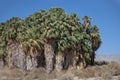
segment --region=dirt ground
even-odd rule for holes
[[[0,68],[0,80],[120,80],[120,64],[118,63],[112,62],[106,65],[103,65],[99,66],[101,65],[97,66],[99,65],[92,66],[86,67],[88,68],[77,70],[79,69],[74,69],[64,70],[60,72],[55,71],[55,70],[48,74],[48,72],[47,74],[44,68],[40,68],[34,69],[30,71],[23,71],[19,69],[9,69],[5,67],[4,68]]]

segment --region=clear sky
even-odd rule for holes
[[[81,18],[86,15],[89,16],[93,17],[92,22],[93,25],[97,25],[99,27],[102,40],[102,42],[101,46],[97,52],[97,54],[120,54],[120,0],[0,0],[0,22],[3,22],[12,17],[19,17],[24,19],[24,18],[33,13],[37,11],[39,11],[43,9],[48,10],[49,8],[58,7],[63,8],[66,12],[66,13],[70,14],[71,13],[75,13]]]

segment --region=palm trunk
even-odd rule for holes
[[[84,55],[79,53],[79,57],[78,62],[79,65],[77,65],[77,69],[82,69],[86,67],[86,63]]]
[[[6,52],[6,47],[2,47],[4,46],[0,47],[0,67],[4,67],[6,64],[6,58],[5,53],[6,55],[5,50]]]
[[[20,43],[15,42],[11,42],[8,46],[8,57],[7,55],[8,59],[8,63],[7,61],[9,68],[14,68],[15,67],[25,70],[26,66],[26,60],[25,55],[22,48],[22,45],[18,44]]]
[[[26,58],[26,68],[27,70],[31,70],[35,68],[37,68],[38,64],[37,58],[38,52],[39,51],[34,51],[34,53],[31,49],[29,53],[29,54]]]
[[[3,59],[0,58],[0,69],[2,67],[3,68],[4,67],[4,63]]]
[[[75,69],[77,64],[76,58],[77,59],[75,55],[74,56],[74,51],[69,49],[65,51],[64,58],[64,64],[63,65],[64,69],[70,69],[68,68],[72,69],[70,68]]]
[[[37,60],[38,66],[36,67],[45,67],[45,59],[44,50],[40,50],[38,55],[37,56]]]
[[[68,69],[70,66],[71,64],[72,66],[72,57],[74,56],[71,55],[72,51],[70,50],[66,50],[64,53],[64,64],[63,65],[64,69]]]
[[[95,52],[94,50],[91,56],[91,65],[94,65],[95,61],[94,62],[95,56]]]
[[[36,57],[28,56],[27,55],[26,62],[26,70],[31,70],[35,68],[37,68],[37,58]]]
[[[56,56],[56,63],[55,67],[57,71],[61,71],[63,68],[63,64],[64,60],[63,53],[60,51],[59,51]]]
[[[18,50],[17,48],[18,54],[16,55],[17,57],[15,58],[19,60],[18,61],[16,64],[18,64],[16,66],[21,69],[25,70],[26,68],[26,56],[24,52],[23,53],[22,45],[18,45]]]
[[[51,41],[49,42],[44,44],[44,52],[45,56],[46,66],[47,73],[49,73],[53,70],[54,60],[54,55],[53,42]]]
[[[73,57],[72,58],[73,62],[72,60],[72,65],[73,69],[76,69],[77,67],[78,57],[76,51],[72,51]]]

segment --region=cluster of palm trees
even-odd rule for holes
[[[69,14],[71,15],[66,14],[64,10],[60,8],[52,8],[47,11],[43,10],[42,10],[31,15],[30,15],[24,20],[17,17],[14,17],[10,19],[5,22],[0,24],[0,54],[1,58],[5,63],[7,65],[11,68],[16,67],[27,70],[30,70],[34,68],[41,67],[45,67],[48,73],[55,69],[60,72],[62,69],[66,69],[70,67],[77,68],[81,68],[86,67],[86,66],[91,64],[92,65],[94,64],[95,52],[99,47],[101,43],[101,40],[97,26],[93,26],[90,24],[91,20],[91,18],[87,16],[86,15],[83,19],[84,23],[82,24],[80,21],[79,17],[75,14]]]

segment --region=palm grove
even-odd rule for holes
[[[48,73],[55,69],[58,71],[60,71],[64,69],[68,69],[69,67],[76,68],[83,68],[87,66],[88,65],[94,65],[95,53],[95,52],[99,47],[101,43],[101,39],[99,34],[98,27],[96,26],[91,25],[91,18],[87,16],[86,16],[82,19],[84,23],[81,23],[79,17],[75,14],[69,14],[71,15],[66,14],[64,10],[60,8],[52,8],[47,11],[43,10],[40,11],[30,15],[24,20],[20,18],[16,17],[14,17],[10,19],[5,22],[0,24],[0,58],[4,63],[4,65],[6,65],[10,68],[15,68],[13,67],[19,68],[25,70],[30,70],[34,68],[40,67],[44,67]]]

